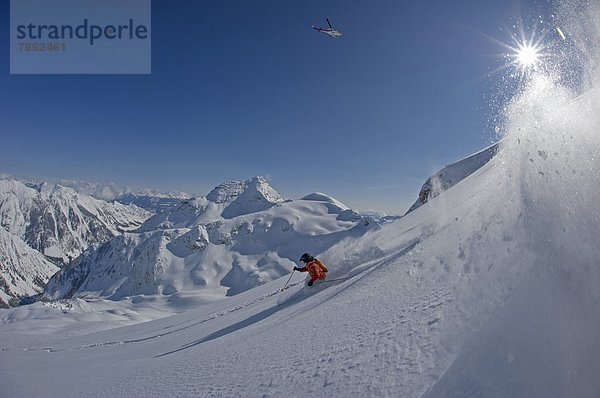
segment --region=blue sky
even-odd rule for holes
[[[503,83],[499,75],[488,76],[506,50],[489,38],[509,42],[507,29],[520,14],[526,23],[549,10],[548,2],[483,0],[402,2],[398,1],[169,1],[152,0],[152,75],[9,75],[9,1],[0,3],[0,172],[24,176],[55,179],[74,179],[204,194],[221,182],[259,175],[269,176],[272,185],[286,196],[296,198],[314,191],[326,192],[352,207],[403,213],[414,200],[422,183],[432,172],[488,145],[493,137],[490,103]],[[312,31],[311,24],[323,26],[327,16],[344,35],[338,40]]]

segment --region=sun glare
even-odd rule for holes
[[[539,51],[536,47],[526,43],[522,43],[519,47],[516,53],[516,57],[519,64],[524,69],[535,66],[535,65],[539,58]]]
[[[504,26],[503,30],[509,34],[510,41],[502,41],[492,37],[487,37],[504,49],[504,52],[498,54],[498,60],[502,61],[499,67],[492,71],[492,73],[508,70],[512,78],[524,79],[534,73],[540,72],[546,67],[546,63],[553,57],[552,50],[556,40],[559,38],[565,41],[567,36],[560,28],[556,27],[550,28],[544,25],[540,26],[534,25],[530,27],[525,26],[519,17],[519,21],[510,26]],[[551,34],[557,36],[552,38]],[[538,23],[542,24],[541,19]]]

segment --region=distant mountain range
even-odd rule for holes
[[[107,202],[77,193],[72,189],[56,184],[43,183],[35,186],[28,186],[18,181],[0,180],[0,225],[9,232],[19,237],[31,247],[58,263],[64,265],[82,253],[90,244],[103,242],[125,231],[137,229],[152,213],[135,206],[130,206],[115,202]]]
[[[153,189],[142,189],[123,186],[112,183],[105,184],[99,183],[91,183],[83,181],[62,179],[54,181],[48,181],[31,178],[17,178],[5,173],[0,173],[0,180],[8,180],[17,181],[31,187],[39,186],[43,184],[58,185],[72,189],[82,195],[110,202],[116,201],[123,204],[132,204],[152,212],[161,212],[178,206],[182,201],[192,198],[194,195],[184,192],[164,192]]]
[[[208,296],[221,297],[235,294],[277,278],[289,272],[303,252],[320,253],[346,237],[359,236],[379,225],[375,219],[360,215],[327,195],[315,193],[298,200],[286,200],[260,176],[243,182],[229,182],[218,186],[206,196],[188,200],[172,211],[159,213],[150,218],[135,232],[129,232],[93,248],[53,276],[45,288],[44,298],[49,299],[92,296],[114,299],[144,294],[172,294],[194,289],[203,289]]]
[[[12,297],[13,305],[17,298],[38,293],[48,279],[56,270],[78,256],[92,244],[104,242],[126,231],[137,229],[152,213],[133,205],[126,205],[116,202],[111,203],[80,194],[72,189],[55,184],[44,183],[30,186],[15,180],[0,180],[0,225],[1,229],[0,258],[4,260],[0,266],[0,277],[4,279],[1,289],[4,297],[0,302],[0,306],[8,306],[6,297]]]

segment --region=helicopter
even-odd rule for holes
[[[318,32],[327,33],[330,37],[334,38],[338,38],[343,35],[342,34],[342,33],[334,29],[333,28],[328,18],[325,18],[328,24],[329,28],[325,28],[315,27],[313,24],[313,29]]]

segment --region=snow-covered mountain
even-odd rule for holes
[[[467,177],[487,163],[497,154],[500,143],[496,143],[478,152],[463,159],[446,166],[429,177],[423,185],[415,202],[408,210],[407,214],[411,212],[427,202],[429,199],[434,198],[446,190],[450,188]]]
[[[80,194],[72,189],[55,184],[42,183],[36,186],[28,186],[16,180],[0,180],[0,225],[12,234],[17,236],[34,249],[57,262],[64,264],[76,257],[92,244],[106,241],[122,232],[138,228],[151,214],[145,210],[115,202],[111,203]]]
[[[218,297],[235,294],[277,278],[288,272],[303,252],[320,253],[345,238],[359,236],[378,225],[370,219],[363,217],[327,195],[316,193],[295,201],[287,201],[260,176],[246,181],[226,183],[218,186],[205,197],[189,200],[174,211],[157,214],[145,222],[138,231],[124,234],[90,250],[54,276],[46,286],[44,295],[46,299],[93,296],[115,299],[142,294],[168,294],[201,288],[207,295]]]
[[[235,181],[224,183],[216,187],[205,197],[194,198],[183,202],[179,207],[171,211],[159,213],[150,218],[140,227],[139,231],[151,231],[157,229],[188,228],[200,224],[207,224],[220,219],[231,219],[237,216],[265,210],[284,201],[283,197],[269,185],[263,177],[256,177],[242,182]]]
[[[42,292],[44,286],[49,279],[59,268],[52,263],[36,250],[31,248],[17,236],[10,233],[0,226],[0,308],[5,308],[18,305],[19,299],[23,297],[32,296]]]

